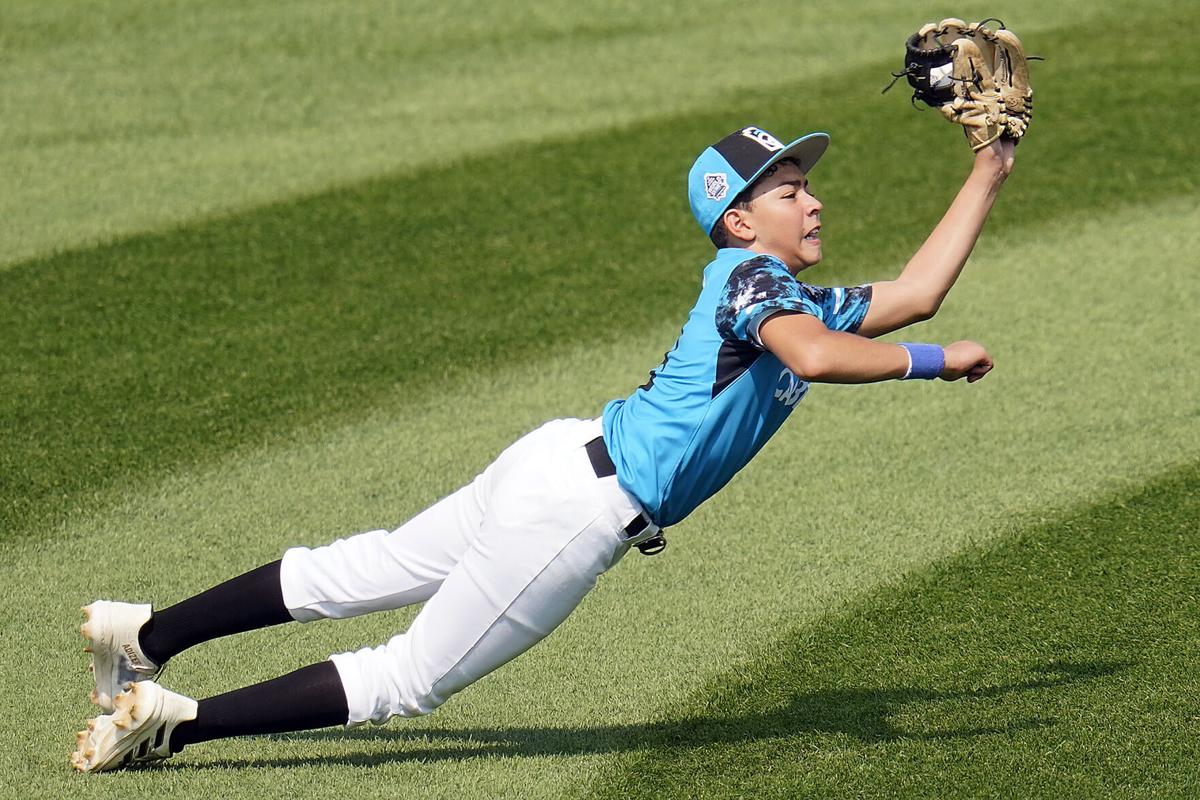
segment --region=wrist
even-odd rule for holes
[[[989,147],[977,153],[974,160],[972,170],[972,176],[986,181],[995,188],[999,188],[1008,176],[1012,168],[1012,159],[1006,159],[1002,152],[998,152]]]
[[[907,353],[909,361],[908,369],[901,380],[922,379],[931,380],[940,377],[945,365],[945,354],[943,348],[937,344],[914,343],[900,343]]]
[[[1001,166],[983,159],[977,159],[968,180],[981,184],[991,194],[998,192],[1003,185],[1008,174]]]

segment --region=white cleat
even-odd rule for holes
[[[131,684],[155,678],[161,671],[161,666],[153,663],[142,651],[138,639],[138,631],[151,617],[151,606],[99,600],[81,609],[87,618],[79,630],[88,643],[84,650],[92,655],[91,669],[95,680],[95,688],[91,695],[91,701],[110,713],[113,709],[114,698]]]
[[[143,764],[171,757],[170,736],[179,724],[196,718],[198,703],[191,698],[171,692],[152,681],[141,681],[115,697],[113,714],[99,716],[88,722],[87,729],[76,734],[76,748],[70,758],[71,766],[82,772],[98,772]]]

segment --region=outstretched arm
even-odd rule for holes
[[[973,248],[1004,181],[1013,168],[1015,143],[1002,139],[977,152],[971,173],[946,213],[921,247],[908,262],[897,279],[872,284],[872,298],[869,310],[858,332],[860,336],[875,337],[932,317],[957,279]]]
[[[816,382],[854,384],[903,378],[909,367],[909,357],[905,348],[898,344],[879,342],[854,334],[829,330],[820,319],[810,314],[784,311],[774,314],[761,323],[759,334],[762,344],[775,355],[795,374],[805,380]],[[944,364],[939,376],[942,380],[953,381],[965,377],[972,383],[983,377],[992,369],[993,363],[983,346],[971,341],[958,341],[943,348]]]

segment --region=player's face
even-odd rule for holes
[[[760,181],[751,200],[748,219],[756,238],[750,249],[778,256],[795,273],[819,262],[821,258],[820,213],[823,207],[819,200],[809,192],[806,176],[793,162],[783,162],[775,173]]]

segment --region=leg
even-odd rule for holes
[[[92,700],[111,714],[95,718],[79,736],[72,764],[81,771],[98,771],[169,756],[187,744],[231,736],[301,730],[347,723],[347,700],[336,667],[328,661],[298,670],[283,677],[198,702],[149,684],[170,657],[201,641],[288,621],[347,616],[419,602],[434,592],[477,532],[482,513],[478,502],[488,479],[486,470],[476,481],[426,510],[395,532],[369,532],[314,550],[294,547],[284,557],[151,615],[151,607],[98,601],[85,609],[89,617],[82,630],[92,652],[96,685]],[[119,694],[127,682],[136,684],[136,690]]]
[[[516,441],[468,485],[429,508],[395,531],[371,531],[315,549],[293,548],[284,555],[280,574],[284,603],[292,618],[304,622],[325,618],[345,618],[381,610],[392,610],[430,599],[466,552],[477,540],[498,481],[511,470],[528,461],[556,423],[550,423]]]
[[[280,562],[276,560],[162,611],[153,614],[150,606],[107,601],[96,601],[83,609],[87,618],[80,631],[88,643],[85,651],[92,653],[92,670],[95,680],[91,701],[111,712],[115,697],[127,683],[156,678],[172,655],[201,641],[283,622],[292,619],[283,603],[279,577]]]
[[[499,460],[492,474],[495,484],[479,534],[406,633],[377,648],[345,653],[282,677],[196,703],[176,694],[155,706],[166,710],[145,715],[124,727],[112,724],[119,714],[97,718],[80,737],[73,764],[84,771],[122,767],[125,752],[144,753],[134,761],[167,757],[187,744],[230,736],[279,732],[429,713],[458,691],[535,645],[561,623],[596,583],[598,576],[618,561],[628,549],[618,533],[641,509],[612,479],[596,480],[581,445],[595,434],[595,428],[575,421],[532,439],[540,446],[525,449],[526,458]],[[143,683],[121,697],[141,710],[166,691]]]
[[[292,620],[283,601],[280,580],[281,562],[277,560],[232,579],[168,608],[154,612],[138,633],[138,640],[144,654],[154,663],[161,666],[176,654],[203,641],[278,624]]]
[[[112,714],[97,717],[76,735],[76,749],[70,760],[73,767],[84,772],[105,771],[167,758],[191,743],[232,736],[293,731],[344,724],[348,710],[336,668],[328,660],[266,682],[198,702],[165,689],[152,681],[140,682],[116,697]]]
[[[602,523],[589,525],[564,542],[531,553],[499,548],[489,553],[481,549],[471,549],[440,591],[427,603],[408,631],[392,638],[386,645],[333,656],[347,694],[350,724],[382,722],[394,715],[413,716],[429,714],[453,695],[532,647],[553,631],[573,611],[607,568],[614,562],[617,543],[610,527]]]
[[[92,700],[109,712],[114,698],[126,684],[156,677],[170,657],[203,641],[295,620],[340,617],[420,602],[434,592],[476,535],[483,513],[481,502],[490,477],[487,470],[472,483],[429,508],[392,533],[378,531],[361,534],[315,550],[294,547],[282,558],[152,614],[150,606],[98,601],[84,609],[88,617],[80,632],[88,639],[96,685]]]
[[[89,731],[81,732],[73,764],[82,771],[97,771],[166,757],[191,744],[233,736],[265,734],[384,720],[393,715],[413,716],[429,713],[455,693],[530,648],[557,627],[596,583],[596,579],[628,549],[617,540],[613,512],[577,502],[559,513],[583,512],[575,526],[556,536],[532,522],[529,528],[485,530],[479,545],[470,549],[408,630],[382,647],[343,654],[274,679],[196,702],[143,683],[131,693],[118,697],[118,705],[164,709],[118,727],[113,724],[122,712],[93,721]],[[141,700],[146,695],[169,697],[169,702]]]
[[[292,619],[304,622],[325,618],[346,618],[376,611],[395,609],[424,601],[433,595],[476,537],[483,517],[489,476],[487,470],[468,485],[424,511],[393,532],[370,531],[314,549],[296,547],[284,553],[280,573],[283,603]]]
[[[407,631],[381,646],[333,656],[346,691],[350,724],[428,714],[459,691],[541,641],[571,613],[597,581],[628,549],[617,533],[641,510],[612,480],[598,481],[581,446],[585,440],[568,427],[545,443],[533,458],[505,470],[498,480],[477,542],[465,554]]]
[[[170,738],[169,749],[171,753],[179,752],[186,745],[215,739],[246,735],[260,735],[344,725],[348,717],[347,703],[341,681],[336,669],[329,660],[296,670],[281,677],[199,701],[195,720],[183,723]]]

